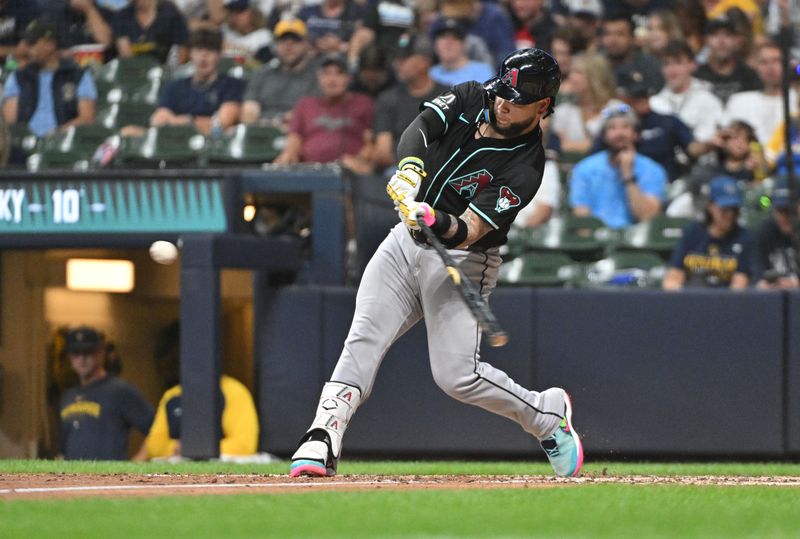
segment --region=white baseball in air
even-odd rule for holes
[[[172,264],[177,259],[179,252],[175,244],[168,241],[159,240],[152,243],[149,249],[149,253],[152,259],[157,263],[167,265]]]

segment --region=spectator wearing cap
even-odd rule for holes
[[[51,0],[47,2],[39,2],[43,7],[41,15],[55,24],[59,35],[61,49],[67,50],[78,45],[98,44],[110,49],[113,45],[112,23],[114,18],[114,12],[106,7],[102,6],[95,0]]]
[[[130,5],[118,11],[112,27],[119,56],[128,57],[147,55],[154,57],[162,64],[167,62],[171,49],[175,46],[177,63],[182,64],[188,60],[188,47],[189,33],[186,19],[174,4],[167,0],[131,0]]]
[[[686,287],[703,287],[745,289],[750,285],[754,274],[754,246],[749,232],[738,224],[739,210],[743,202],[742,190],[734,178],[723,176],[712,179],[709,188],[709,200],[706,206],[704,221],[692,223],[686,227],[680,240],[673,251],[667,272],[663,281],[663,289],[668,290],[676,290]]]
[[[323,57],[317,72],[321,96],[308,96],[299,100],[293,110],[285,148],[273,162],[283,164],[306,162],[327,163],[339,161],[348,168],[359,168],[369,160],[371,133],[374,115],[374,104],[371,98],[363,94],[352,93],[348,89],[353,79],[347,70],[347,61],[343,55],[330,54]]]
[[[763,89],[738,92],[731,95],[726,105],[723,120],[723,126],[735,120],[746,121],[754,127],[758,141],[762,146],[766,146],[771,140],[776,129],[783,121],[782,83],[783,73],[781,62],[781,51],[777,44],[768,42],[759,46],[756,53],[757,61],[756,71],[761,82]],[[793,88],[790,92],[790,110],[792,114],[797,114],[797,94]]]
[[[263,63],[269,61],[272,56],[271,46],[272,40],[272,34],[265,26],[266,22],[265,17],[255,5],[249,0],[226,0],[224,4],[226,15],[226,21],[222,28],[224,40],[223,49],[223,54],[228,57],[232,57],[243,62],[252,63]]]
[[[633,21],[627,17],[618,15],[611,18],[607,18],[603,21],[601,43],[605,53],[618,79],[623,71],[640,73],[643,82],[651,93],[655,93],[661,89],[664,83],[661,73],[658,59],[640,51],[636,44]]]
[[[39,15],[38,5],[28,0],[0,0],[0,63],[5,63],[8,57],[13,56],[12,65],[18,63],[26,53],[22,50],[18,50],[18,46],[21,42],[24,46],[23,33],[28,24]]]
[[[671,41],[661,50],[662,73],[666,82],[664,88],[650,99],[650,107],[657,113],[677,116],[692,130],[695,140],[706,144],[714,138],[721,123],[723,112],[722,102],[711,92],[709,84],[693,77],[697,67],[692,50],[686,42],[682,41]]]
[[[760,90],[763,86],[758,76],[743,60],[736,52],[735,25],[728,17],[709,20],[706,27],[706,43],[708,50],[708,55],[706,63],[700,65],[694,75],[699,79],[707,81],[712,85],[712,91],[725,105],[732,94],[743,91]]]
[[[586,42],[588,50],[593,51],[598,50],[598,36],[603,15],[603,6],[600,0],[566,0],[568,14],[567,21],[567,26],[573,28],[579,32]]]
[[[472,60],[467,56],[465,44],[466,31],[461,23],[454,19],[446,19],[434,33],[434,49],[439,62],[430,69],[430,76],[434,81],[447,86],[452,86],[468,81],[484,81],[494,76],[494,71],[490,65]]]
[[[468,47],[468,54],[473,59],[487,62],[493,66],[500,65],[505,57],[515,50],[514,41],[515,30],[511,18],[505,9],[495,2],[483,2],[479,0],[443,0],[440,7],[440,15],[432,24],[429,30],[430,36],[434,39],[441,27],[447,24],[448,20],[457,20],[461,25],[465,33],[465,42],[468,36],[475,36],[486,45],[491,56],[491,60],[479,58],[473,54]]]
[[[151,126],[178,125],[194,125],[202,134],[209,134],[218,130],[224,130],[238,123],[244,84],[241,80],[222,73],[217,73],[222,45],[222,35],[218,30],[200,29],[192,32],[190,54],[194,72],[191,76],[173,81],[167,84],[160,97],[158,107],[151,118]]]
[[[307,37],[307,28],[301,19],[287,19],[279,22],[273,30],[276,50],[276,57],[254,74],[246,86],[241,116],[243,123],[250,124],[259,123],[277,126],[283,129],[287,127],[291,110],[302,97],[318,94],[317,69],[312,49]]]
[[[26,124],[34,134],[41,137],[68,126],[91,123],[95,120],[97,92],[91,72],[82,68],[70,58],[63,58],[58,43],[57,28],[51,23],[38,19],[30,23],[26,30],[24,38],[28,45],[29,62],[25,67],[12,73],[6,82],[2,107],[3,116],[8,124],[18,123]]]
[[[61,425],[61,452],[65,459],[96,460],[127,460],[129,431],[133,427],[147,435],[153,421],[154,413],[152,407],[132,385],[107,373],[104,363],[106,344],[103,334],[94,328],[82,326],[67,333],[65,353],[71,367],[78,377],[78,386],[68,389],[61,399],[59,409]]]
[[[380,93],[387,89],[392,85],[393,81],[388,62],[388,57],[382,50],[376,47],[370,47],[362,50],[358,60],[350,90],[354,92],[368,94],[371,98],[376,99]]]
[[[509,4],[510,13],[515,30],[515,49],[534,47],[550,51],[552,38],[558,29],[558,25],[550,12],[546,7],[544,0],[511,0]]]
[[[609,228],[622,228],[651,218],[658,214],[665,196],[667,177],[663,166],[636,151],[638,117],[629,106],[622,104],[603,110],[603,136],[606,149],[596,153],[578,162],[573,169],[570,184],[569,203],[575,216],[591,215],[601,219]]]
[[[395,46],[401,37],[413,29],[416,17],[415,10],[416,0],[378,0],[374,2],[368,2],[362,25],[353,33],[348,53],[348,61],[350,65],[355,65],[362,51],[369,47],[375,47],[390,61],[394,58]]]
[[[307,26],[310,40],[317,51],[321,53],[343,53],[348,49],[350,40],[355,32],[361,26],[367,10],[364,5],[354,0],[323,0],[320,4],[306,5],[297,13],[297,17],[304,21]]]
[[[572,101],[560,102],[555,108],[551,123],[552,129],[559,141],[561,150],[566,153],[584,155],[591,149],[594,139],[600,135],[603,123],[601,112],[608,107],[623,104],[615,96],[615,79],[607,60],[601,55],[594,53],[583,53],[574,57],[567,82],[574,97]]]
[[[631,107],[638,117],[640,137],[637,146],[639,152],[661,164],[666,170],[670,181],[674,180],[684,172],[690,158],[695,159],[711,149],[711,145],[696,142],[691,129],[677,116],[670,114],[661,114],[652,110],[649,102],[652,90],[640,72],[621,72],[618,82],[618,95]],[[600,147],[602,140],[597,140],[596,149]]]
[[[757,252],[756,256],[757,272],[757,287],[763,289],[787,289],[800,287],[800,269],[797,246],[792,237],[799,232],[793,229],[800,209],[800,202],[793,198],[787,178],[781,176],[772,192],[770,218],[766,219],[759,229],[756,236]],[[800,195],[800,185],[796,184],[796,193]]]
[[[398,43],[396,57],[393,66],[398,82],[379,95],[376,103],[375,122],[375,146],[372,158],[375,169],[382,170],[388,167],[394,167],[398,160],[395,154],[395,148],[403,132],[419,113],[419,107],[422,102],[429,101],[446,92],[449,88],[434,81],[428,74],[433,63],[434,53],[429,39],[423,34],[403,35]]]

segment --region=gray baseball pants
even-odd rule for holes
[[[563,390],[555,389],[539,393],[528,390],[517,384],[506,373],[479,360],[480,331],[477,323],[447,275],[441,259],[431,247],[421,245],[412,238],[404,224],[394,226],[367,266],[357,293],[355,314],[344,348],[330,380],[355,386],[361,390],[362,403],[371,392],[377,372],[386,352],[393,342],[424,317],[426,326],[431,368],[435,382],[446,393],[457,400],[477,406],[515,421],[527,432],[541,440],[551,434],[564,416]],[[494,287],[501,259],[495,249],[487,252],[449,250],[451,255],[467,277],[480,286],[485,298]]]

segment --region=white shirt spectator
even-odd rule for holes
[[[649,100],[650,106],[653,111],[661,114],[678,116],[693,132],[695,140],[702,142],[708,142],[714,136],[722,121],[724,109],[721,100],[709,90],[710,84],[692,77],[688,90],[680,94],[674,92],[666,86]]]
[[[528,219],[535,211],[538,205],[545,205],[551,207],[555,216],[561,204],[562,189],[559,170],[556,162],[552,160],[547,160],[545,164],[542,181],[539,189],[530,204],[529,204],[519,211],[514,221],[514,226],[523,228],[527,226],[526,223]]]
[[[735,93],[729,98],[724,111],[723,123],[724,127],[736,120],[746,122],[754,128],[759,143],[763,146],[768,144],[776,130],[783,120],[782,95],[766,95],[760,91],[746,91]],[[793,89],[790,93],[790,113],[797,114],[797,94]]]
[[[271,45],[272,41],[272,34],[267,28],[261,28],[247,34],[241,34],[231,29],[227,25],[223,25],[222,29],[224,38],[223,55],[229,57],[242,57],[249,60],[251,58],[262,49]]]
[[[585,122],[580,107],[571,103],[564,103],[556,106],[552,118],[551,129],[558,134],[562,144],[569,142],[579,143],[587,141],[592,143],[600,132],[603,122],[602,114],[599,114]],[[611,99],[605,104],[603,108],[620,105],[622,101],[615,99]]]

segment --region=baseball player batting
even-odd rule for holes
[[[583,462],[582,443],[572,424],[572,408],[568,394],[560,387],[537,392],[519,386],[507,374],[478,359],[481,336],[479,325],[450,279],[439,255],[426,241],[417,221],[422,220],[443,244],[464,275],[474,283],[486,299],[495,285],[501,259],[498,252],[518,211],[530,202],[540,186],[545,160],[539,121],[551,113],[560,84],[560,70],[556,61],[544,51],[532,48],[517,51],[504,58],[498,76],[484,83],[466,82],[420,107],[421,112],[402,134],[398,145],[399,167],[386,186],[402,221],[391,230],[366,267],[357,295],[353,323],[330,381],[324,385],[315,417],[292,458],[290,476],[335,476],[344,434],[355,411],[369,396],[379,367],[390,345],[423,317],[426,325],[431,369],[436,384],[451,397],[511,419],[540,441],[557,476],[578,476]]]

